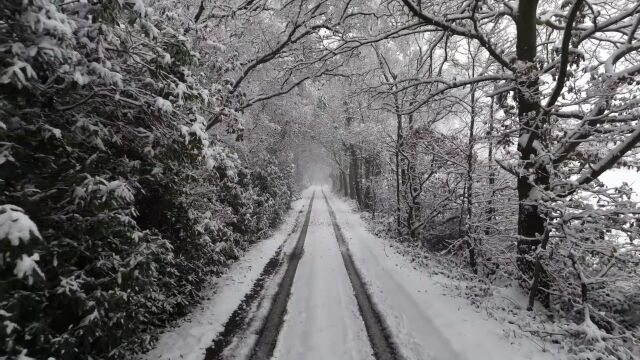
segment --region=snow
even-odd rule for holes
[[[45,139],[52,135],[57,139],[61,139],[62,137],[62,132],[61,130],[48,125],[44,125],[43,128],[46,132]]]
[[[178,96],[178,100],[177,104],[179,105],[183,105],[184,103],[183,98],[186,91],[187,93],[187,88],[185,84],[180,82],[173,94]]]
[[[273,359],[292,360],[302,359],[311,360],[373,359],[364,324],[360,316],[356,300],[341,257],[337,241],[334,235],[328,210],[319,188],[317,189],[302,259],[297,270],[285,319],[274,354]]]
[[[134,5],[133,10],[137,12],[141,17],[145,17],[147,13],[147,10],[143,0],[135,0],[133,1]]]
[[[38,238],[42,238],[36,225],[24,212],[20,207],[10,204],[0,205],[0,240],[8,239],[13,246],[18,246],[21,242],[28,243],[32,235]]]
[[[96,309],[92,313],[84,317],[81,321],[78,326],[79,327],[85,326],[94,321],[98,319],[99,319],[99,315]]]
[[[160,63],[164,65],[170,65],[172,60],[170,54],[166,53],[165,52],[162,56],[161,60],[160,58]]]
[[[125,183],[119,180],[108,182],[105,188],[108,192],[113,192],[116,197],[123,200],[127,202],[134,202],[134,197],[132,189]]]
[[[5,327],[5,331],[9,336],[13,331],[14,329],[18,328],[18,325],[10,321],[6,320],[2,323]]]
[[[331,202],[356,264],[369,287],[370,292],[401,351],[407,360],[444,359],[502,360],[521,359],[557,359],[565,357],[551,352],[544,352],[514,326],[498,322],[472,307],[467,300],[447,294],[448,289],[445,285],[454,281],[443,276],[425,273],[424,269],[417,268],[406,258],[388,246],[385,240],[378,238],[367,231],[365,223],[358,214],[352,211],[350,205],[325,191]]]
[[[163,113],[171,113],[173,110],[172,103],[167,100],[166,100],[161,97],[156,97],[155,101],[155,105],[156,109],[157,109]]]
[[[7,161],[15,162],[15,160],[12,156],[10,152],[5,150],[0,152],[0,165]],[[4,125],[5,124],[0,124],[0,127],[3,127]]]
[[[4,70],[0,79],[0,84],[5,84],[11,82],[12,78],[16,80],[16,85],[20,88],[28,84],[22,70],[23,68],[27,75],[27,78],[37,78],[36,74],[32,67],[27,63],[24,62],[17,59],[13,59],[14,65],[9,67]]]
[[[295,221],[296,217],[302,206],[307,204],[311,194],[308,190],[303,193],[302,199],[294,202],[282,225],[267,239],[260,241],[244,254],[241,259],[231,266],[225,274],[213,280],[205,295],[205,301],[191,314],[174,327],[162,334],[155,348],[140,358],[142,360],[203,360],[206,348],[210,346],[232,313],[242,300],[260,274],[266,263],[285,240]]]
[[[116,72],[111,71],[106,67],[101,64],[94,62],[89,63],[89,68],[94,72],[101,78],[109,85],[113,85],[119,88],[123,88],[122,75]]]
[[[622,186],[626,183],[633,189],[633,193],[632,198],[635,200],[640,200],[640,173],[636,170],[621,168],[613,168],[603,173],[599,178],[605,185],[612,187],[618,187]]]
[[[365,223],[349,204],[326,191],[357,266],[403,357],[408,360],[432,360],[436,359],[503,360],[520,359],[539,360],[567,358],[553,346],[539,345],[509,321],[500,322],[484,311],[474,307],[465,299],[454,295],[452,289],[461,282],[441,275],[430,274],[390,247],[387,242],[369,233]],[[317,188],[302,259],[297,270],[284,321],[273,356],[277,360],[373,359],[371,347],[332,227],[328,209]],[[200,360],[231,314],[251,288],[266,263],[286,239],[299,211],[309,201],[312,189],[307,189],[303,198],[295,203],[285,222],[272,237],[255,245],[224,275],[213,281],[204,303],[185,320],[162,335],[155,349],[141,358],[147,360],[162,360],[175,359]],[[252,310],[254,321],[244,335],[234,340],[224,353],[238,359],[248,356],[270,303],[269,297],[274,295],[280,277],[274,275],[265,291],[266,300]],[[286,252],[293,246],[293,241],[287,241]]]
[[[16,266],[14,270],[14,274],[20,279],[26,277],[29,285],[32,285],[34,277],[33,273],[34,271],[39,274],[41,278],[44,278],[44,275],[36,263],[39,259],[39,255],[40,254],[36,253],[28,257],[26,254],[22,254],[21,258],[16,260]]]

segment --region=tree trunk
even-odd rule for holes
[[[364,166],[364,185],[365,187],[363,197],[363,208],[368,211],[371,211],[373,207],[372,196],[371,176],[372,172],[372,156],[367,156],[363,158]]]
[[[343,193],[344,196],[347,197],[349,196],[349,187],[348,183],[347,176],[344,170],[340,169],[340,173],[341,189]]]
[[[465,227],[466,233],[466,241],[469,258],[469,264],[474,274],[477,274],[476,247],[474,236],[474,229],[471,228],[471,224],[473,212],[473,160],[475,140],[475,134],[476,100],[475,85],[472,85],[471,92],[471,107],[468,144],[467,163],[467,184],[466,193],[467,215],[467,219]],[[472,76],[475,76],[475,72],[472,67]],[[472,66],[475,66],[475,62],[472,62]]]
[[[535,197],[538,192],[537,188],[544,188],[549,186],[549,175],[545,166],[537,167],[535,160],[538,154],[534,143],[544,144],[545,140],[541,132],[547,123],[541,115],[538,69],[535,62],[536,50],[536,19],[538,0],[520,0],[517,18],[517,39],[516,54],[518,62],[518,69],[516,75],[516,95],[520,128],[518,146],[523,168],[517,180],[519,207],[518,221],[517,264],[520,271],[527,276],[532,276],[531,287],[531,298],[535,297],[539,287],[549,288],[550,282],[538,254],[536,260],[532,259],[538,247],[545,248],[548,235],[546,232],[545,217],[540,210]],[[550,306],[548,292],[541,300],[545,306]]]
[[[350,168],[349,172],[350,178],[350,191],[352,199],[356,200],[358,207],[361,207],[362,203],[362,196],[360,182],[360,176],[358,155],[353,144],[350,147]]]
[[[490,231],[489,225],[493,221],[495,212],[494,204],[495,190],[495,176],[496,176],[493,163],[493,151],[494,145],[493,141],[494,121],[494,99],[495,98],[491,97],[490,104],[489,123],[488,136],[489,140],[488,155],[488,174],[489,172],[488,181],[489,189],[490,193],[488,201],[487,212],[486,211],[487,219],[487,225],[485,229],[485,235],[489,235]]]
[[[355,164],[356,162],[353,155],[353,148],[354,147],[350,146],[349,153],[349,186],[350,198],[355,200],[356,196],[356,178],[355,180],[356,175],[356,171]]]
[[[417,240],[419,236],[419,226],[421,219],[421,215],[420,196],[422,191],[417,174],[416,163],[417,154],[416,147],[416,136],[414,120],[414,114],[409,114],[407,121],[407,133],[409,136],[404,140],[405,146],[405,160],[406,164],[405,185],[405,192],[407,199],[407,204],[408,208],[407,215],[407,226],[409,234],[412,240]],[[409,106],[414,106],[413,100]]]
[[[397,131],[396,138],[395,161],[396,201],[396,225],[398,238],[402,236],[401,219],[401,181],[400,174],[401,168],[400,153],[402,145],[403,138],[402,131],[402,119],[401,115],[397,114]],[[396,103],[397,111],[399,111],[398,105]]]

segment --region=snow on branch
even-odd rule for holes
[[[23,209],[17,206],[9,204],[0,205],[0,240],[8,239],[12,246],[17,246],[21,243],[28,244],[30,239],[34,238],[42,239],[36,224],[25,214]]]

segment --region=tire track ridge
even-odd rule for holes
[[[315,190],[312,195],[301,231],[295,246],[289,255],[287,268],[283,277],[269,309],[268,314],[260,331],[252,352],[250,359],[255,360],[267,360],[271,358],[275,349],[280,331],[283,324],[292,287],[298,265],[303,255],[305,241],[309,225],[315,193]]]
[[[224,325],[222,330],[216,337],[211,344],[206,350],[204,360],[224,360],[223,354],[225,350],[233,341],[236,336],[246,327],[250,309],[259,297],[265,288],[269,280],[271,280],[274,274],[278,272],[284,262],[282,258],[283,249],[291,236],[297,231],[303,210],[301,209],[296,217],[292,229],[287,235],[284,242],[279,246],[274,254],[265,265],[263,269],[250,290],[245,295],[240,303],[227,320]],[[310,214],[311,203],[313,202],[313,194],[307,211]]]

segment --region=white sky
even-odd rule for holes
[[[620,169],[616,168],[607,171],[602,174],[599,178],[602,182],[609,186],[620,186],[623,182],[627,182],[634,191],[636,195],[636,199],[640,199],[640,173],[634,170],[624,169]]]

